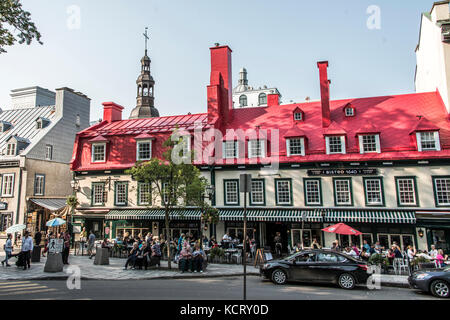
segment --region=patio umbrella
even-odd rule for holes
[[[26,225],[22,224],[18,224],[14,225],[6,229],[6,234],[13,234],[17,232],[19,232],[26,228]]]
[[[355,235],[355,236],[363,234],[361,232],[343,223],[339,223],[322,229],[322,231],[344,235]]]
[[[57,218],[49,220],[46,224],[46,226],[52,227],[56,227],[62,225],[66,223],[66,221],[60,218]]]

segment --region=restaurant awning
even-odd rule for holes
[[[349,222],[372,223],[395,223],[412,224],[416,223],[415,211],[401,210],[346,210],[324,209],[325,213],[324,221],[329,222]]]
[[[164,209],[140,209],[118,210],[114,209],[105,215],[105,219],[118,220],[143,220],[147,219],[152,220],[165,219],[165,213]],[[176,210],[171,210],[170,219],[191,220],[200,220],[201,215],[201,211],[198,209],[174,209]]]
[[[41,207],[45,208],[51,211],[58,211],[62,209],[66,206],[66,199],[56,198],[40,198],[42,199],[36,198],[31,198],[30,201]]]
[[[247,219],[250,221],[279,221],[302,222],[302,218],[306,222],[322,222],[322,217],[320,211],[314,210],[286,209],[257,209],[251,208],[247,210]],[[242,220],[244,215],[244,209],[242,208],[231,209],[225,208],[219,208],[219,214],[220,220]]]

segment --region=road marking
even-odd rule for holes
[[[30,281],[17,281],[15,282],[4,282],[0,283],[0,287],[4,285],[16,284],[20,284],[31,283]]]
[[[16,288],[4,290],[7,292],[10,292],[22,290],[27,289],[33,290],[40,289],[44,289],[49,287],[45,286],[41,286],[38,284],[34,284],[29,287],[25,288],[21,287],[23,288]],[[1,294],[1,290],[0,292]]]
[[[53,289],[49,288],[50,289],[34,290],[21,291],[5,293],[0,293],[0,296],[15,295],[33,294],[35,293],[52,292],[57,291],[57,289]]]
[[[11,288],[27,287],[29,286],[38,285],[40,284],[29,283],[27,284],[22,284],[12,285],[4,286],[0,286],[0,290]]]

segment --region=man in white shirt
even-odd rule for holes
[[[29,270],[30,269],[31,255],[33,248],[33,241],[31,237],[29,236],[29,232],[27,231],[25,231],[23,240],[22,241],[22,250],[21,250],[24,255],[24,270],[26,270],[28,265]]]
[[[229,243],[230,243],[232,239],[230,235],[229,236],[229,232],[228,232],[223,236],[222,241],[223,243],[225,248],[228,249],[229,245]]]
[[[438,253],[438,252],[435,247],[435,245],[431,245],[431,249],[429,253],[429,255],[430,255],[432,259],[435,259]]]

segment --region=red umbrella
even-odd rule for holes
[[[363,234],[359,231],[343,223],[339,223],[322,229],[322,231],[339,234],[346,235],[359,235]]]

